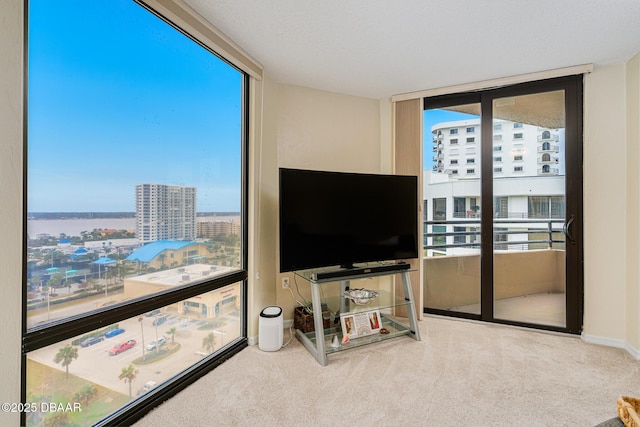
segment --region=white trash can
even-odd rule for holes
[[[267,351],[277,351],[282,347],[283,341],[283,311],[281,307],[277,306],[268,306],[261,311],[259,319],[259,335],[258,342],[260,350]]]

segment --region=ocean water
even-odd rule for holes
[[[91,219],[58,219],[52,220],[48,219],[28,220],[27,225],[27,231],[30,237],[34,238],[41,234],[47,234],[54,237],[58,237],[62,232],[68,236],[80,236],[82,231],[90,232],[96,229],[136,230],[136,222],[135,218],[93,218]],[[240,220],[239,216],[229,215],[231,216],[201,217],[197,217],[197,222],[220,221]]]

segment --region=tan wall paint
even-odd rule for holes
[[[625,340],[625,317],[624,302],[625,298],[626,198],[627,178],[624,163],[626,156],[626,133],[624,124],[625,110],[625,67],[623,63],[606,66],[598,66],[585,78],[584,113],[584,275],[584,334],[615,340]]]
[[[414,99],[394,103],[393,108],[394,112],[393,121],[394,155],[394,173],[401,175],[412,175],[418,177],[418,206],[415,207],[419,221],[422,216],[422,202],[423,188],[422,184],[423,131],[422,127],[423,119],[423,104],[420,99]],[[423,303],[424,278],[419,257],[408,261],[413,271],[409,274],[414,302],[414,307],[418,320],[423,320]],[[418,246],[423,242],[423,226],[418,226]],[[403,290],[399,285],[396,291],[396,298],[403,298]],[[398,312],[399,316],[407,316],[407,311],[401,308]]]
[[[252,81],[252,108],[250,120],[251,131],[249,146],[250,179],[249,216],[249,235],[254,237],[249,239],[248,302],[248,335],[250,344],[257,344],[259,313],[263,307],[275,304],[277,293],[272,281],[275,276],[275,252],[267,249],[275,245],[275,230],[273,225],[276,221],[277,207],[276,153],[275,118],[273,104],[275,99],[273,82],[266,77],[261,81]]]
[[[380,109],[378,101],[294,86],[279,84],[277,114],[277,130],[278,166],[325,170],[376,173],[380,171]]]
[[[270,95],[277,100],[265,100],[265,112],[268,104],[276,124],[274,129],[277,146],[277,166],[324,170],[373,173],[379,173],[381,169],[381,155],[388,152],[390,140],[381,136],[381,117],[388,115],[380,101],[320,91],[312,89],[274,83],[274,89]],[[285,321],[293,319],[293,308],[297,305],[290,292],[281,288],[281,279],[286,276],[290,278],[291,287],[296,299],[302,300],[296,291],[296,283],[305,299],[310,300],[309,286],[291,273],[279,274],[278,242],[275,241],[262,249],[275,252],[276,262],[275,288],[277,293],[277,304],[283,308]],[[273,177],[277,207],[277,169]],[[272,227],[277,230],[277,214]]]
[[[627,192],[627,215],[626,228],[627,244],[626,248],[627,256],[627,272],[625,305],[626,323],[626,340],[636,351],[640,352],[640,166],[640,116],[640,54],[638,54],[626,64],[627,128],[627,181],[628,185]]]
[[[19,402],[20,396],[21,344],[22,252],[22,207],[23,171],[22,128],[23,34],[23,2],[19,0],[0,0],[0,85],[0,201],[0,234],[2,241],[0,248],[0,277],[2,277],[2,297],[0,301],[0,343],[0,377],[2,381],[0,388],[0,402]],[[0,412],[0,425],[6,426],[19,425],[19,417],[17,413]]]

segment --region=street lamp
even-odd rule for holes
[[[141,333],[142,339],[141,337],[142,342],[143,360],[145,360],[145,348],[144,339],[143,322],[143,318],[142,316],[138,318],[138,320],[141,326]]]
[[[50,287],[47,291],[47,321],[50,321]]]
[[[158,340],[158,323],[159,322],[155,321],[155,348],[156,354],[159,354],[159,348],[160,346]]]

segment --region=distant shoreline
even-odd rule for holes
[[[89,219],[122,218],[135,218],[135,212],[29,212],[27,216],[28,220],[50,220],[73,219]],[[240,212],[197,212],[196,217],[226,216],[240,216]]]
[[[64,216],[60,216],[52,218],[47,218],[41,217],[37,219],[29,219],[27,222],[27,233],[32,239],[42,235],[53,236],[57,236],[64,234],[68,237],[81,236],[83,232],[89,232],[102,229],[136,231],[136,220],[135,215],[130,215],[126,217],[111,217],[103,218],[96,216],[90,217],[74,218],[68,213],[64,213]],[[213,213],[208,216],[204,216],[199,213],[196,222],[203,222],[222,221],[227,222],[240,220],[240,214],[220,213]]]

